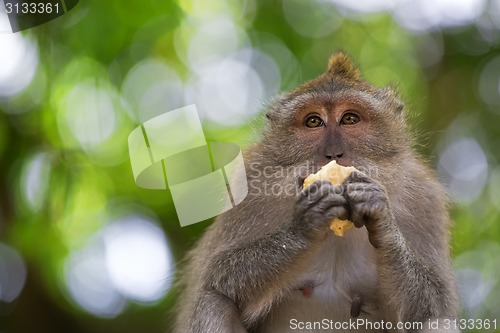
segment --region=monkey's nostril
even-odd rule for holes
[[[326,159],[331,160],[338,160],[343,157],[344,154],[342,153],[335,153],[335,152],[331,154],[326,154],[324,155]]]

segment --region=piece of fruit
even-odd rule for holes
[[[341,220],[337,218],[334,218],[330,224],[330,228],[336,236],[343,237],[347,231],[354,227],[354,224],[348,220]]]
[[[315,181],[320,180],[330,181],[334,186],[340,186],[345,180],[353,171],[357,171],[357,169],[353,167],[345,167],[337,164],[335,160],[334,160],[329,163],[321,168],[317,173],[309,175],[304,181],[304,189],[306,188]],[[330,224],[330,228],[336,236],[343,237],[346,232],[355,226],[350,221],[346,220],[341,220],[335,217]]]

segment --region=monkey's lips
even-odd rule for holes
[[[353,163],[352,159],[342,157],[338,159],[326,160],[327,161],[322,160],[320,163],[316,163],[318,166],[318,170],[320,169],[329,163],[333,160],[335,160],[338,165],[345,167],[350,167],[355,165],[351,164]]]

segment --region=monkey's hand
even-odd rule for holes
[[[384,234],[395,226],[390,208],[386,191],[384,186],[360,172],[357,171],[350,174],[343,185],[344,195],[347,200],[349,211],[349,215],[348,219],[358,228],[365,226],[367,227],[370,243],[376,248],[380,247]]]
[[[342,194],[342,189],[333,185],[328,181],[319,180],[314,182],[300,193],[294,209],[293,228],[309,240],[316,240],[325,236],[329,230],[329,226],[333,218],[346,219],[348,215],[346,198]]]
[[[395,218],[384,186],[360,172],[353,172],[342,185],[350,212],[349,218],[357,227],[366,226],[370,243],[377,249],[381,307],[389,309],[386,313],[397,313],[397,317],[385,318],[388,320],[406,322],[421,322],[424,328],[426,322],[438,318],[441,324],[445,318],[457,318],[455,305],[456,301],[450,276],[444,267],[447,263],[443,259],[445,250],[438,247],[430,234],[422,233],[417,235],[430,249],[426,249],[420,244],[409,242]],[[461,332],[455,329],[447,330],[442,327],[432,331],[438,333],[444,333]],[[430,333],[431,329],[423,329],[406,332]],[[436,262],[441,262],[443,266],[436,264]]]

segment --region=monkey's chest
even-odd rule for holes
[[[369,325],[381,321],[380,313],[377,296],[377,274],[374,251],[366,238],[366,230],[362,229],[348,232],[345,238],[340,238],[330,234],[323,245],[312,257],[297,281],[295,287],[283,301],[273,309],[258,332],[266,333],[271,332],[279,333],[286,332],[383,332],[372,328],[377,325]]]

